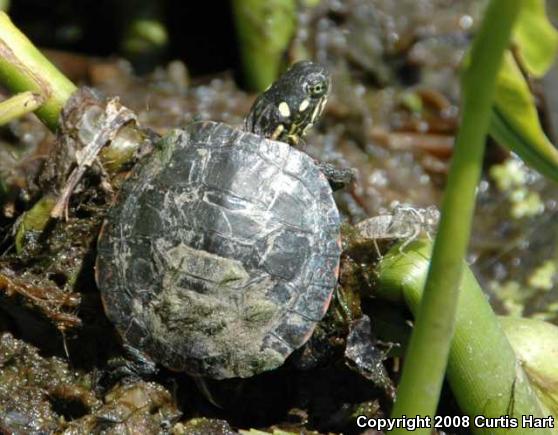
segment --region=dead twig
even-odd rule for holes
[[[62,193],[50,214],[51,217],[57,219],[63,215],[67,220],[68,202],[75,188],[87,170],[96,160],[100,151],[103,147],[114,139],[122,127],[132,121],[136,121],[136,115],[131,110],[120,104],[118,98],[113,98],[107,104],[103,118],[90,142],[82,149],[75,153],[77,165],[68,178]]]

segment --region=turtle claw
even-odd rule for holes
[[[352,168],[338,168],[334,165],[330,163],[322,162],[316,162],[317,166],[326,177],[333,191],[336,191],[341,189],[352,183],[355,178],[356,174],[356,170]]]
[[[105,385],[112,385],[119,382],[124,383],[131,383],[143,379],[152,377],[158,373],[158,369],[155,362],[144,353],[129,345],[124,344],[124,356],[120,356],[110,359],[107,364],[107,368],[101,377],[101,383]]]
[[[193,380],[201,394],[205,397],[206,400],[214,406],[220,409],[223,409],[223,405],[219,404],[212,394],[207,383],[203,377],[199,376],[192,376]]]

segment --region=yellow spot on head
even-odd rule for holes
[[[286,102],[282,102],[278,105],[278,109],[281,116],[287,118],[288,116],[289,118],[291,113],[288,105]]]
[[[308,99],[304,99],[301,103],[298,110],[300,111],[298,112],[302,112],[304,111],[308,108],[310,103]]]
[[[276,128],[271,136],[272,141],[273,140],[277,140],[281,134],[284,130],[284,126],[281,124],[279,124]]]
[[[311,122],[314,123],[321,114],[324,108],[327,101],[327,98],[324,97],[316,106],[312,114],[311,118]]]

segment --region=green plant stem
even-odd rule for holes
[[[443,381],[454,326],[464,259],[469,240],[475,200],[475,191],[481,172],[485,138],[489,123],[497,73],[510,37],[512,27],[519,10],[520,0],[492,0],[487,7],[484,19],[473,43],[470,65],[463,79],[462,123],[457,138],[442,207],[442,214],[424,292],[424,296],[416,317],[416,324],[412,335],[394,408],[392,413],[393,417],[425,415],[431,416],[435,414]],[[430,429],[419,429],[416,433],[429,434]],[[406,433],[404,429],[393,430],[394,434]]]
[[[471,417],[478,416],[497,418],[506,415],[517,418],[520,424],[523,415],[532,415],[538,417],[545,417],[551,413],[542,407],[521,365],[516,359],[515,353],[506,337],[498,319],[492,310],[485,295],[469,268],[465,265],[459,296],[459,302],[456,314],[455,333],[450,347],[448,366],[448,378],[455,397],[463,413]],[[412,312],[416,313],[420,308],[424,285],[426,281],[431,245],[423,241],[418,241],[411,244],[402,256],[397,245],[380,262],[377,296],[391,300],[405,300]],[[521,434],[526,433],[526,429],[520,427],[516,429],[475,427],[472,423],[470,427],[475,434],[494,435],[513,433]],[[531,429],[528,434],[550,434],[549,429]],[[417,397],[418,402],[426,397]]]
[[[119,3],[121,10],[126,11],[124,23],[122,25],[124,29],[123,36],[121,43],[121,49],[126,55],[127,59],[131,59],[136,67],[143,68],[147,65],[152,64],[161,58],[168,47],[169,41],[168,31],[165,25],[164,18],[164,14],[165,2],[160,2],[149,0],[125,0]]]
[[[3,125],[30,112],[34,111],[42,105],[43,101],[42,96],[28,91],[16,95],[0,103],[0,125]]]
[[[232,0],[239,45],[243,64],[245,81],[248,88],[255,91],[263,91],[277,78],[280,71],[283,57],[294,34],[296,26],[296,5],[295,0]]]
[[[34,112],[52,131],[56,130],[58,123],[58,117],[62,107],[70,96],[76,89],[75,85],[54,67],[11,21],[7,14],[0,12],[0,82],[14,93],[29,91],[39,94],[45,101],[43,105]]]

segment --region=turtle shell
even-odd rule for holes
[[[109,212],[98,242],[97,279],[106,313],[126,342],[168,368],[213,378],[246,377],[280,366],[288,355],[307,341],[316,323],[324,316],[337,281],[340,251],[339,239],[340,219],[329,184],[310,157],[285,143],[274,141],[215,122],[195,122],[185,129],[171,133],[145,162],[137,167],[123,186],[116,204]]]

